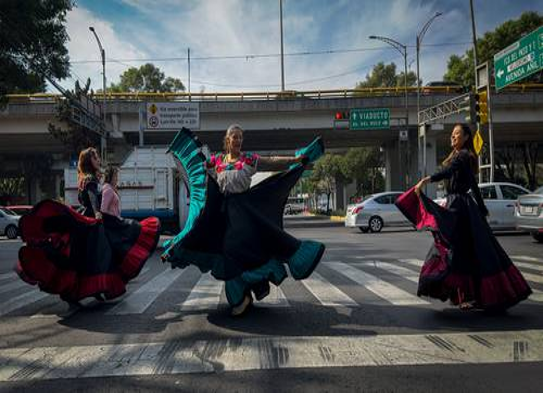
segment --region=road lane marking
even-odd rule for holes
[[[216,309],[220,302],[220,297],[225,283],[214,278],[208,273],[207,274],[203,274],[195,286],[194,286],[186,300],[181,305],[181,311],[192,311]]]
[[[402,266],[382,261],[376,260],[370,260],[366,261],[363,261],[362,264],[373,265],[380,269],[394,274],[414,283],[418,283],[419,279],[418,272],[408,269]]]
[[[272,307],[289,307],[290,305],[285,295],[279,286],[270,285],[270,294],[263,299],[259,301],[255,300],[255,306]]]
[[[345,307],[358,306],[359,304],[319,274],[320,273],[315,272],[308,278],[301,281],[302,285],[308,289],[322,305],[336,307]]]
[[[543,267],[540,265],[538,265],[530,263],[526,263],[518,261],[515,261],[513,262],[515,266],[520,267],[537,271],[543,271]]]
[[[176,280],[181,276],[184,271],[171,269],[166,269],[142,286],[131,293],[112,308],[106,312],[106,315],[140,314],[144,312],[159,296],[163,292]]]
[[[0,304],[0,317],[25,306],[36,302],[50,296],[50,294],[43,292],[39,290],[31,290],[31,291],[23,293]]]
[[[510,257],[513,259],[518,259],[528,261],[541,263],[542,265],[542,259],[537,258],[528,256],[520,255],[515,255]]]
[[[338,272],[353,281],[359,284],[386,301],[394,305],[426,305],[430,303],[419,298],[381,279],[362,270],[357,269],[343,262],[330,262],[325,264],[326,266]]]
[[[167,375],[179,373],[219,373],[231,371],[267,370],[297,368],[315,368],[426,365],[463,365],[535,362],[542,362],[542,330],[521,330],[515,331],[417,334],[403,335],[283,337],[259,337],[206,340],[183,340],[153,343],[111,344],[65,347],[37,347],[0,349],[0,381],[25,381],[41,379],[70,379],[84,377]]]

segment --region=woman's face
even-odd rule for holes
[[[453,130],[451,136],[451,147],[456,150],[461,150],[468,138],[463,132],[462,127],[460,126],[456,126]]]
[[[91,162],[92,166],[95,171],[99,171],[100,169],[101,163],[100,158],[97,153],[93,153],[91,156]]]
[[[238,154],[241,152],[243,140],[243,135],[241,131],[236,129],[234,131],[230,133],[227,137],[227,145],[230,151],[230,153],[234,154]]]

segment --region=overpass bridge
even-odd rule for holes
[[[261,93],[203,93],[199,94],[127,93],[106,95],[106,124],[110,134],[108,141],[110,160],[120,162],[132,148],[140,143],[140,112],[148,102],[189,101],[199,103],[200,127],[196,132],[203,142],[209,145],[211,150],[221,150],[225,129],[232,123],[238,123],[245,129],[244,148],[251,151],[268,152],[290,152],[309,141],[316,135],[322,135],[327,149],[342,152],[353,146],[381,146],[385,154],[387,189],[399,189],[401,184],[414,182],[418,177],[416,90],[411,87],[408,98],[408,126],[404,124],[405,113],[404,88],[373,88],[375,89]],[[0,112],[0,156],[5,173],[18,173],[23,155],[39,152],[49,152],[53,158],[53,170],[58,171],[69,166],[69,157],[64,146],[48,133],[48,123],[55,123],[67,127],[56,119],[57,107],[63,97],[49,94],[10,95],[7,106]],[[519,85],[491,96],[496,147],[514,141],[542,141],[542,85]],[[334,120],[335,113],[355,108],[390,108],[392,126],[386,130],[354,131]],[[464,114],[459,114],[432,126],[428,139],[428,159],[430,172],[437,161],[439,152],[447,149],[449,133],[454,122],[464,122]],[[420,103],[422,110],[462,94],[446,88],[424,88]],[[168,145],[177,131],[145,130],[143,134],[143,145]],[[409,131],[409,160],[401,162],[399,152],[399,132],[405,128]],[[99,102],[103,99],[100,95],[94,95]]]

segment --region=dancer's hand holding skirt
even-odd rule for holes
[[[87,297],[96,296],[111,299],[122,295],[126,290],[126,284],[138,275],[146,261],[156,248],[160,234],[160,223],[157,218],[151,217],[139,222],[105,214],[101,220],[84,216],[64,204],[50,200],[44,200],[36,205],[29,213],[21,218],[20,223],[21,236],[25,244],[20,250],[16,271],[20,278],[48,293],[59,294],[62,299],[69,302],[76,302]]]
[[[277,173],[242,193],[222,194],[214,178],[209,175],[206,168],[206,158],[201,151],[202,146],[198,139],[187,129],[183,129],[178,134],[169,148],[186,172],[190,194],[190,204],[188,218],[182,231],[172,240],[165,243],[165,251],[162,256],[163,260],[171,263],[172,267],[183,268],[193,264],[203,272],[210,272],[217,279],[225,281],[227,300],[233,307],[238,306],[251,291],[258,300],[264,298],[269,293],[269,282],[278,285],[286,278],[288,269],[294,279],[304,279],[312,273],[323,255],[325,247],[322,243],[309,240],[300,241],[283,230],[283,212],[290,191],[300,178],[304,170],[303,163],[292,165],[289,170]],[[296,156],[305,156],[304,162],[314,161],[324,153],[322,140],[318,137],[308,146],[296,152]]]

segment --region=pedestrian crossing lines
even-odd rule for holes
[[[423,261],[415,258],[399,259],[367,259],[363,256],[353,256],[340,260],[322,261],[317,270],[308,278],[302,281],[287,280],[281,287],[271,286],[270,294],[261,301],[255,301],[255,306],[267,308],[289,308],[295,299],[301,304],[297,294],[306,294],[302,302],[329,308],[358,308],[372,304],[384,306],[416,306],[425,308],[433,304],[442,305],[439,301],[416,297],[416,292],[419,273]],[[126,295],[114,301],[108,302],[101,308],[92,308],[105,316],[138,315],[152,313],[166,303],[172,303],[167,309],[181,315],[206,313],[228,306],[224,292],[224,282],[216,280],[209,274],[202,274],[195,268],[173,270],[161,265],[151,267],[147,266],[143,269],[139,277],[129,283]],[[57,315],[67,307],[57,296],[49,295],[23,282],[12,272],[0,275],[0,316],[27,316],[42,318]],[[524,264],[516,264],[533,287],[533,293],[529,299],[534,302],[542,302],[542,291],[534,287],[542,285],[541,263],[517,255],[516,260],[523,260]]]
[[[164,342],[151,342],[65,346],[36,346],[0,348],[0,382],[17,382],[37,380],[69,379],[186,374],[221,374],[227,372],[312,368],[381,367],[428,365],[441,366],[492,364],[500,368],[500,364],[512,364],[542,362],[542,329],[512,331],[488,331],[383,335],[309,336],[254,336],[250,337],[191,340],[176,339]],[[277,356],[280,351],[285,357]]]

